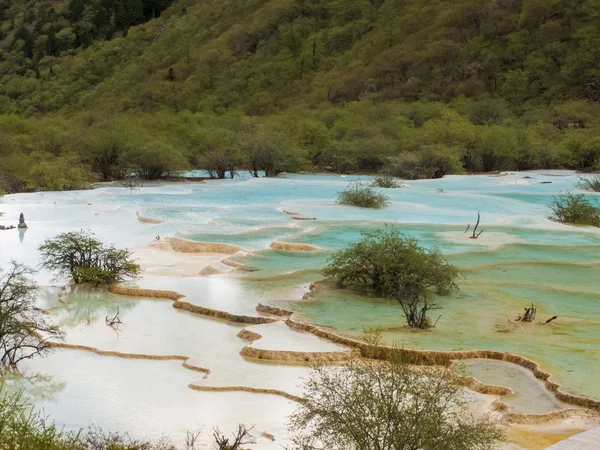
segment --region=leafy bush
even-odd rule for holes
[[[447,369],[432,371],[419,370],[395,360],[382,362],[365,359],[357,359],[337,367],[320,366],[313,369],[304,387],[306,401],[299,405],[298,409],[291,417],[291,426],[295,433],[293,450],[324,448],[331,450],[393,449],[435,449],[439,450],[464,449],[492,450],[503,437],[497,424],[488,417],[475,419],[467,409],[468,403],[454,373]]]
[[[407,237],[394,227],[372,231],[362,231],[362,239],[345,249],[335,252],[324,272],[325,276],[336,280],[339,287],[350,286],[367,293],[397,300],[403,309],[409,326],[420,328],[429,328],[432,324],[427,315],[428,310],[436,309],[436,305],[430,302],[430,290],[442,295],[458,289],[457,281],[458,275],[456,268],[449,263],[437,249],[429,250],[421,247],[416,239]]]
[[[403,186],[394,179],[394,178],[388,175],[376,176],[371,186],[373,187],[384,188],[400,188]]]
[[[75,433],[66,433],[37,412],[31,412],[31,405],[23,399],[22,392],[11,395],[3,394],[0,384],[0,448],[4,449],[37,450],[76,450],[78,437]]]
[[[550,207],[553,212],[551,219],[562,223],[600,227],[600,207],[594,204],[583,194],[577,194],[569,193],[555,197]]]
[[[23,395],[22,391],[11,394],[7,393],[0,378],[0,450],[103,450],[199,450],[207,447],[197,442],[200,432],[194,433],[188,431],[184,447],[177,447],[167,438],[163,438],[153,441],[132,439],[128,434],[108,431],[93,425],[86,430],[68,431],[58,427],[53,421],[33,409],[31,404]],[[239,425],[237,434],[234,434],[234,442],[229,445],[229,438],[225,438],[217,429],[213,435],[216,448],[223,449],[240,450],[241,445],[255,442],[249,433],[251,429],[243,425]]]
[[[91,283],[97,285],[111,284],[137,277],[140,270],[139,266],[133,260],[131,252],[127,250],[118,249],[113,246],[107,246],[95,238],[92,232],[82,230],[78,232],[63,233],[52,239],[47,239],[39,249],[41,254],[43,267],[58,272],[58,277],[71,277],[76,284],[83,283]]]
[[[370,187],[359,183],[351,183],[345,190],[338,193],[337,200],[339,204],[354,206],[365,208],[383,209],[390,205],[389,197]]]

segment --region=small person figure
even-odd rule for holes
[[[25,222],[24,215],[22,212],[20,215],[19,221],[18,228],[23,229],[29,228]]]

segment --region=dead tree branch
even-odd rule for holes
[[[241,447],[242,445],[253,444],[255,443],[255,438],[250,432],[254,427],[247,428],[245,425],[239,424],[237,433],[233,434],[234,441],[230,445],[229,441],[230,439],[225,437],[217,427],[213,431],[213,436],[217,445],[219,450],[242,450]]]
[[[484,231],[485,230],[481,230],[478,234],[477,231],[478,227],[480,223],[480,213],[478,210],[477,220],[472,234],[471,239],[477,239]],[[467,232],[469,227],[468,227],[466,232],[465,233]]]

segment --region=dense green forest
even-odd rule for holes
[[[568,168],[586,171],[600,169],[600,0],[56,0],[0,0],[0,191],[75,189],[93,182],[135,175],[150,179],[171,176],[193,168],[209,169],[212,176],[222,177],[237,169],[274,175],[282,171],[384,172],[406,178],[437,177],[452,173],[541,168]]]

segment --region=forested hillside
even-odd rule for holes
[[[449,173],[545,168],[597,169],[600,162],[600,0],[98,0],[0,0],[0,189],[11,191],[27,189],[70,189],[84,186],[95,179],[109,180],[133,173],[146,178],[162,177],[191,168],[207,168],[218,178],[231,169],[265,170],[271,175],[283,170],[330,170],[340,172],[387,172],[408,178],[438,176]]]

